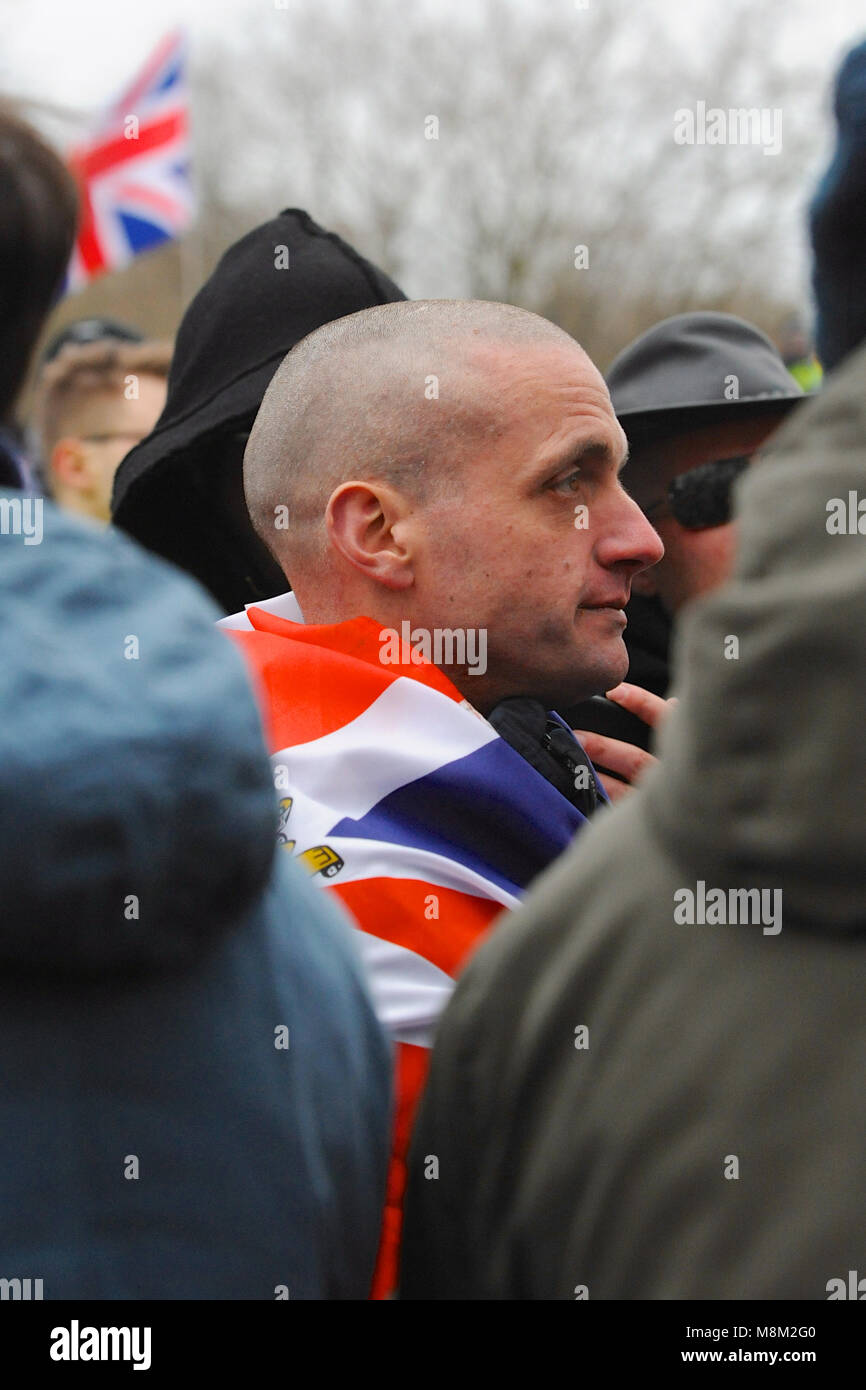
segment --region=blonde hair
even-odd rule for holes
[[[91,396],[124,389],[126,376],[147,374],[167,380],[173,350],[170,343],[158,341],[135,343],[105,340],[88,344],[68,343],[44,369],[36,386],[32,422],[43,460],[47,459],[56,442],[63,436],[70,411]]]

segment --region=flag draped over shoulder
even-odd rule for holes
[[[354,919],[379,1019],[398,1047],[398,1115],[377,1289],[386,1293],[394,1277],[409,1131],[436,1025],[463,960],[501,910],[514,906],[533,879],[569,845],[585,818],[478,714],[440,669],[430,663],[384,664],[383,627],[366,617],[330,626],[304,625],[253,606],[246,613],[246,629],[232,632],[254,671],[264,703],[280,810],[279,837],[284,847],[340,899]]]
[[[120,268],[140,253],[181,235],[192,219],[193,203],[189,165],[188,97],[185,76],[186,43],[183,33],[170,34],[161,42],[135,80],[105,112],[87,138],[70,151],[69,164],[78,181],[81,204],[79,232],[68,274],[67,288],[74,290],[103,272]]]

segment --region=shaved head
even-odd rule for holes
[[[509,425],[508,392],[486,368],[491,352],[543,345],[563,345],[580,352],[575,340],[547,320],[514,306],[482,301],[401,301],[371,308],[327,324],[298,343],[281,364],[266,393],[249,440],[244,461],[244,492],[255,529],[294,583],[294,573],[320,567],[327,557],[325,510],[333,490],[349,479],[385,481],[421,503],[442,486],[458,486],[460,469],[482,445],[490,446]]]

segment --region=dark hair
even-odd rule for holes
[[[0,422],[7,421],[25,377],[42,324],[62,284],[74,242],[77,223],[78,199],[74,180],[58,156],[25,121],[6,108],[0,107]]]

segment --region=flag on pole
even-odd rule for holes
[[[73,291],[102,273],[122,267],[139,254],[181,235],[193,219],[193,199],[190,175],[189,106],[186,79],[186,45],[184,33],[176,32],[164,38],[134,81],[104,113],[88,137],[70,151],[69,162],[79,184],[81,204],[79,231],[66,287]]]

